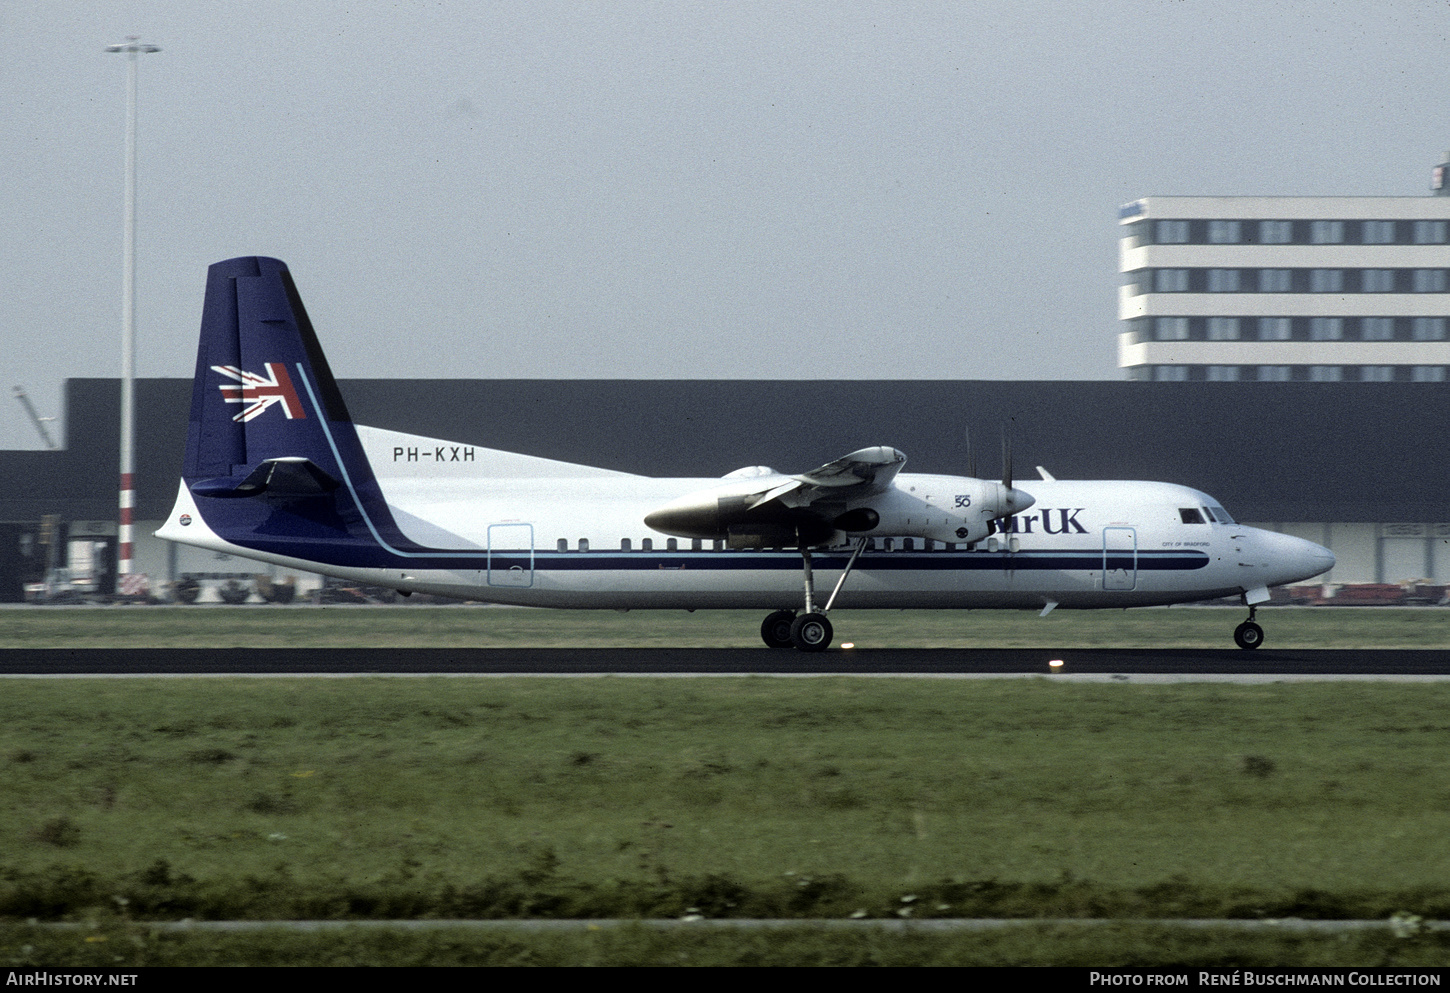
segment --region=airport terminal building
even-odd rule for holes
[[[1028,493],[1038,465],[1057,478],[1158,480],[1189,485],[1213,495],[1240,521],[1325,544],[1339,557],[1328,584],[1450,582],[1450,415],[1445,384],[1396,376],[1389,381],[1315,380],[1295,375],[1287,381],[968,382],[814,381],[351,380],[339,386],[356,422],[397,431],[653,476],[719,476],[744,466],[770,465],[784,472],[802,472],[867,445],[890,445],[908,454],[910,471],[966,474],[965,427],[979,440],[978,472],[986,478],[998,474],[996,431],[1005,418],[1014,424],[1016,476]],[[67,382],[62,449],[0,452],[0,602],[15,602],[54,565],[90,575],[101,593],[115,587],[119,382],[113,379],[80,379]],[[178,378],[137,381],[136,567],[160,595],[185,575],[211,583],[261,574],[286,582],[282,570],[153,538],[177,496],[193,383]],[[301,590],[320,581],[298,574]]]
[[[1147,197],[1120,208],[1119,364],[1131,378],[1158,381],[1446,382],[1450,362],[1450,197]]]

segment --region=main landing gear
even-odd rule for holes
[[[1234,640],[1241,649],[1249,650],[1257,648],[1262,644],[1264,637],[1263,629],[1255,621],[1256,605],[1249,605],[1249,618],[1240,624],[1234,631]]]
[[[803,543],[800,547],[803,563],[804,591],[804,612],[798,614],[792,610],[779,610],[768,615],[762,623],[761,634],[766,645],[772,648],[785,648],[794,647],[801,651],[818,652],[830,647],[833,636],[833,628],[826,615],[866,545],[867,539],[861,538],[825,606],[818,611],[815,607],[811,551]]]

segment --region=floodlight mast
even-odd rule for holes
[[[133,548],[132,519],[134,504],[134,387],[135,365],[135,270],[137,67],[138,55],[159,52],[160,47],[140,43],[139,36],[128,36],[126,43],[107,46],[106,52],[127,54],[128,65],[126,111],[123,271],[120,472],[117,566],[117,593],[129,592],[127,578],[133,571]]]

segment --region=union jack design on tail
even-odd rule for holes
[[[268,362],[264,364],[268,376],[242,370],[235,366],[211,366],[212,370],[236,381],[241,385],[218,384],[226,403],[248,404],[231,420],[242,423],[249,422],[275,404],[279,404],[288,419],[305,419],[306,414],[284,364]]]

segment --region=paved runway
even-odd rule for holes
[[[696,674],[892,674],[897,675],[1050,674],[1049,660],[1062,659],[1064,675],[1189,676],[1450,676],[1450,650],[1331,650],[1063,649],[839,649],[812,655],[791,650],[634,648],[594,649],[359,649],[140,649],[0,649],[0,676],[75,675],[510,674],[597,675],[616,673],[685,675]]]

